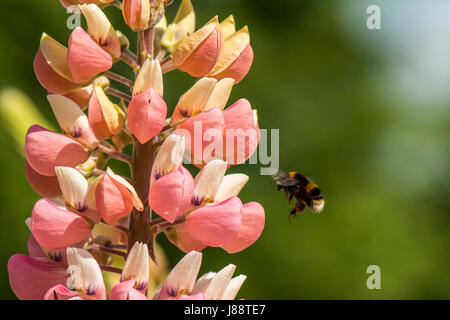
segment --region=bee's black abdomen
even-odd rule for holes
[[[312,189],[310,193],[311,198],[315,200],[323,199],[323,195],[321,191],[317,186],[316,188]]]

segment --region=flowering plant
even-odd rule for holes
[[[253,56],[248,27],[236,31],[233,15],[221,22],[215,17],[197,31],[194,11],[190,0],[182,0],[174,21],[169,25],[163,12],[171,0],[60,0],[62,5],[82,14],[87,21],[87,31],[79,27],[73,29],[66,47],[44,33],[34,60],[35,75],[48,93],[47,98],[63,133],[56,133],[36,124],[29,128],[25,141],[25,172],[31,187],[44,198],[37,201],[26,223],[32,234],[28,240],[28,255],[14,254],[8,262],[10,285],[19,299],[148,299],[234,299],[246,276],[232,277],[236,266],[230,265],[217,273],[209,273],[196,281],[202,257],[200,251],[207,247],[219,247],[230,253],[242,251],[258,239],[264,229],[265,217],[263,206],[256,202],[243,204],[237,195],[250,178],[243,174],[225,174],[230,166],[243,163],[253,154],[259,142],[259,128],[256,114],[248,100],[241,99],[225,109],[233,86],[243,79],[252,66]],[[167,118],[168,109],[164,99],[163,75],[177,69],[199,79],[179,100],[171,116]],[[164,255],[156,243],[156,237],[163,232],[171,242],[187,254],[162,283]],[[117,6],[122,12],[125,22],[138,36],[138,50],[134,54],[129,48],[129,41],[123,33],[115,30],[102,9],[109,5]],[[130,164],[131,178],[116,174],[108,165],[111,158]],[[110,70],[120,60],[134,69],[135,79],[131,80]],[[194,178],[183,164],[189,162],[201,170]],[[111,87],[111,80],[127,88],[128,92]],[[132,144],[132,155],[128,155],[124,149]]]

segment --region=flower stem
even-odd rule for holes
[[[131,88],[134,86],[134,82],[122,76],[117,74],[110,71],[107,71],[103,74],[110,79],[111,79],[123,84]]]
[[[120,59],[133,68],[133,69],[136,73],[139,69],[138,60],[135,54],[128,49],[124,49],[122,52]]]
[[[120,274],[122,273],[122,269],[110,266],[104,265],[100,265],[101,270],[110,272]]]
[[[162,72],[164,74],[174,70],[177,68],[172,62],[172,60],[169,60],[169,61],[165,63],[165,64],[161,66]]]
[[[126,100],[124,101],[130,102],[132,97],[131,96],[120,91],[116,89],[109,87],[106,89],[106,93],[121,99]]]
[[[92,247],[92,249],[97,251],[114,255],[120,256],[124,258],[126,258],[127,254],[125,252],[106,247],[95,244]]]
[[[115,159],[126,163],[130,163],[132,159],[127,155],[118,151],[115,150],[100,143],[98,146],[98,149],[103,152]]]

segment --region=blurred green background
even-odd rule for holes
[[[238,296],[253,299],[450,299],[449,168],[449,148],[448,141],[450,90],[450,5],[449,1],[311,0],[274,1],[262,0],[193,0],[199,27],[217,14],[223,19],[234,13],[238,28],[248,23],[255,55],[254,67],[244,81],[234,88],[230,102],[242,97],[249,99],[258,111],[261,128],[280,129],[280,168],[286,170],[297,170],[313,178],[326,194],[326,205],[323,213],[315,216],[308,212],[288,223],[288,205],[284,195],[268,182],[269,176],[260,176],[260,165],[245,165],[232,168],[232,172],[244,172],[252,178],[241,194],[242,202],[255,201],[262,203],[266,211],[266,226],[262,236],[252,247],[238,254],[229,255],[220,249],[206,249],[201,272],[216,271],[230,262],[237,265],[237,273],[247,274],[248,278]],[[0,88],[15,87],[23,91],[37,106],[46,120],[57,127],[56,121],[46,100],[46,93],[34,76],[32,63],[43,30],[66,45],[70,31],[66,26],[67,14],[57,1],[3,0],[0,24]],[[29,232],[24,223],[38,197],[27,183],[24,172],[24,160],[11,133],[0,120],[0,204],[0,299],[15,299],[8,282],[7,261],[13,253],[25,253]],[[193,84],[194,80],[181,72],[172,72],[165,78],[165,99],[172,110],[181,94]],[[368,30],[366,9],[372,3],[381,7],[382,30]],[[370,265],[379,265],[381,269],[381,290],[368,290],[366,268]],[[161,236],[158,240],[166,250],[172,266],[183,254]],[[105,11],[119,30],[126,31],[119,9],[109,8]],[[179,1],[175,0],[166,13],[171,21]],[[122,64],[114,70],[128,70]]]

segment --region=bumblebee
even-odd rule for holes
[[[273,181],[277,183],[277,190],[283,189],[287,198],[288,198],[290,207],[293,197],[295,200],[295,207],[290,211],[289,218],[289,222],[292,216],[297,217],[296,213],[304,210],[307,205],[313,213],[319,213],[323,210],[325,202],[322,192],[315,183],[303,175],[295,171],[287,173],[280,171],[277,175],[273,177]]]

